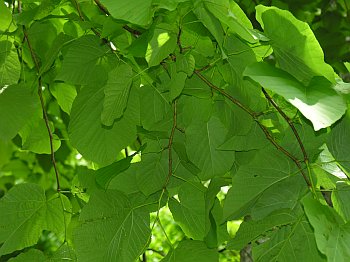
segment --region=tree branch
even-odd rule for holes
[[[110,16],[110,14],[106,7],[102,5],[102,3],[98,0],[94,0],[95,3],[98,7],[105,15]],[[133,29],[126,25],[124,25],[123,28],[124,29],[132,34],[136,37],[139,37],[142,33],[140,31]]]
[[[300,148],[302,152],[304,159],[305,162],[308,162],[308,157],[305,148],[297,131],[294,125],[291,120],[282,110],[272,98],[266,91],[263,87],[262,90],[262,91],[267,99],[279,113],[285,120],[288,124],[292,130],[294,135],[296,138],[298,142]]]
[[[59,178],[59,174],[55,158],[55,155],[53,143],[53,134],[49,124],[49,121],[45,106],[45,104],[42,92],[42,80],[40,74],[40,67],[38,59],[33,49],[27,33],[24,25],[23,28],[24,37],[28,45],[32,59],[33,59],[38,76],[38,87],[37,92],[39,97],[43,115],[43,120],[44,118],[46,128],[48,132],[49,136],[50,149],[51,159],[55,173],[57,186],[57,192],[61,191]],[[19,2],[19,8],[21,5],[19,0]],[[18,11],[21,11],[21,7],[20,10]]]
[[[280,151],[294,162],[299,169],[308,187],[312,186],[310,182],[304,172],[303,169],[300,164],[298,159],[296,158],[284,148],[277,143],[272,136],[268,130],[264,125],[262,125],[258,118],[257,114],[249,108],[244,105],[239,101],[227,93],[222,89],[216,86],[207,79],[197,70],[193,72],[204,82],[211,88],[219,92],[219,93],[227,98],[233,103],[239,107],[251,116],[258,125],[260,128],[264,133],[266,137],[270,142],[272,144]]]

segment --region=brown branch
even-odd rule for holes
[[[305,163],[308,163],[308,157],[305,148],[297,131],[294,125],[291,120],[283,111],[272,98],[266,91],[263,87],[262,90],[262,91],[267,99],[279,113],[285,120],[288,124],[292,130],[298,142],[298,143],[303,155]]]
[[[173,104],[173,123],[169,139],[168,146],[168,174],[165,182],[163,188],[163,190],[165,190],[169,182],[172,175],[173,164],[172,153],[172,148],[174,136],[177,124],[177,100],[175,99],[172,104]]]
[[[311,187],[311,185],[299,162],[300,161],[296,158],[284,148],[277,143],[272,136],[266,127],[260,122],[256,113],[249,108],[244,105],[239,101],[226,92],[222,89],[216,86],[207,79],[197,70],[193,72],[204,82],[211,88],[219,92],[219,93],[227,98],[233,103],[239,107],[251,116],[258,125],[260,128],[264,133],[266,137],[270,142],[272,144],[280,151],[294,162],[299,169],[308,187]]]
[[[40,99],[41,109],[42,107],[43,118],[45,122],[45,125],[49,135],[50,150],[51,158],[51,162],[52,162],[55,173],[57,186],[57,192],[61,191],[59,178],[59,174],[58,169],[56,164],[54,148],[53,143],[53,134],[49,124],[49,121],[47,113],[45,108],[45,104],[42,92],[42,80],[40,74],[40,67],[38,59],[33,49],[27,33],[24,25],[23,28],[24,37],[27,42],[31,55],[32,59],[33,59],[38,76],[38,88],[37,92]]]
[[[183,48],[181,44],[181,37],[182,29],[183,28],[179,27],[179,31],[177,35],[177,44],[179,48],[180,52],[181,55],[183,52]]]
[[[133,35],[137,38],[138,37],[142,34],[140,31],[133,29],[126,25],[124,25],[123,28],[124,29]],[[98,0],[94,0],[95,3],[98,7],[105,15],[110,16],[110,13],[104,5],[103,7],[103,4]]]

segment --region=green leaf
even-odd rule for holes
[[[308,24],[297,19],[288,11],[279,9],[275,7],[266,7],[259,4],[256,8],[256,15],[257,19],[263,28],[266,35],[269,39],[278,63],[281,68],[289,73],[304,84],[308,84],[311,79],[315,76],[323,76],[333,83],[335,83],[335,75],[332,67],[324,62],[324,55],[322,49]]]
[[[346,172],[350,172],[350,155],[348,151],[348,148],[343,145],[348,145],[350,142],[350,114],[348,111],[347,113],[332,129],[331,133],[327,142],[327,145],[329,150],[334,157],[337,162],[338,163],[348,171]]]
[[[17,83],[19,79],[21,70],[21,66],[16,52],[12,47],[12,43],[8,41],[0,41],[0,88],[1,88],[6,85],[10,85],[17,84]]]
[[[336,191],[335,189],[332,193],[332,201],[334,209],[338,212],[337,213],[345,220],[343,221],[349,222],[350,220],[350,209],[349,205],[350,201],[350,186],[347,184],[342,182],[338,182],[336,186]]]
[[[177,37],[172,26],[171,25],[162,23],[157,25],[154,30],[149,40],[145,57],[148,63],[149,67],[159,65],[162,60],[169,56],[169,54],[173,52],[176,46]]]
[[[77,94],[76,88],[74,86],[63,83],[55,83],[49,87],[52,94],[56,99],[58,103],[62,110],[68,114],[70,114],[72,105],[75,98]]]
[[[170,93],[170,97],[169,97],[171,101],[178,97],[181,93],[185,85],[185,82],[187,78],[187,74],[183,72],[178,72],[173,75],[169,84]]]
[[[225,128],[218,118],[213,117],[207,122],[197,122],[189,126],[186,130],[186,143],[189,159],[202,171],[199,175],[202,180],[206,180],[217,176],[221,176],[230,170],[234,161],[235,154],[234,151],[222,151],[217,149],[223,142],[227,132]]]
[[[130,163],[133,157],[131,156],[130,156],[118,161],[108,166],[104,167],[100,169],[95,172],[96,181],[102,188],[107,189],[112,179],[121,173],[129,168],[131,164]]]
[[[240,167],[232,180],[232,186],[228,192],[224,204],[224,218],[239,218],[245,211],[248,208],[269,188],[289,178],[296,170],[294,163],[289,160],[289,159],[274,148],[267,147],[259,151],[253,160],[248,164]]]
[[[137,184],[141,192],[148,196],[162,189],[166,181],[168,174],[168,152],[167,150],[160,153],[149,153],[142,155],[142,160],[138,168],[136,177],[137,179]]]
[[[152,0],[135,0],[130,2],[126,2],[122,0],[101,0],[101,2],[108,10],[114,18],[124,20],[130,22],[134,24],[142,25],[146,25],[150,23],[152,19],[153,12],[152,7]]]
[[[315,235],[318,248],[321,252],[327,256],[328,261],[346,261],[346,258],[350,257],[350,249],[348,245],[350,238],[350,223],[345,224],[341,217],[331,208],[323,205],[317,201],[309,197],[307,197],[302,200],[305,210],[305,212],[314,230]]]
[[[101,124],[101,114],[103,109],[104,89],[100,86],[85,86],[80,92],[74,102],[72,107],[70,124],[69,125],[69,134],[71,142],[85,158],[104,165],[108,165],[115,161],[118,153],[130,144],[136,139],[136,126],[139,121],[139,114],[138,95],[136,90],[131,90],[127,107],[122,118],[115,121],[111,127],[106,127]]]
[[[219,261],[218,253],[216,249],[208,249],[204,242],[192,240],[184,240],[179,243],[176,249],[170,251],[166,257],[161,262],[199,262],[197,261],[206,262],[212,262]]]
[[[119,65],[109,72],[108,77],[107,83],[104,87],[104,92],[105,96],[103,106],[103,110],[101,116],[101,123],[107,126],[111,126],[115,120],[123,116],[125,109],[127,105],[129,94],[132,82],[133,82],[132,78],[133,74],[132,69],[128,64],[120,63]]]
[[[203,240],[205,236],[208,232],[209,220],[209,215],[206,209],[205,196],[206,192],[206,188],[200,183],[192,182],[193,183],[187,182],[181,186],[179,190],[178,197],[179,201],[173,198],[170,199],[168,204],[173,216],[175,220],[181,227],[185,234],[195,240]]]
[[[259,220],[254,220],[244,221],[240,226],[234,238],[229,241],[227,245],[227,249],[239,250],[243,249],[247,244],[257,239],[266,232],[271,230],[275,227],[280,227],[286,225],[291,224],[297,221],[298,217],[292,213],[290,209],[281,209],[274,212],[263,219]]]
[[[27,150],[39,154],[51,154],[51,149],[50,140],[47,128],[45,123],[43,119],[39,120],[35,119],[25,126],[19,133],[22,139],[22,149]],[[61,146],[61,142],[57,135],[53,134],[52,141],[53,148],[54,152],[58,150]],[[49,124],[52,132],[54,131],[53,124],[50,122]]]
[[[77,261],[76,255],[75,252],[72,247],[68,246],[68,244],[63,244],[65,245],[61,245],[58,250],[55,251],[53,255],[49,258],[47,262],[55,262],[72,261]]]
[[[106,45],[102,43],[98,37],[91,35],[87,35],[82,37],[81,37],[72,43],[69,47],[67,52],[64,56],[62,67],[56,78],[57,80],[61,80],[71,84],[89,85],[93,82],[100,82],[106,79],[106,73],[101,64],[102,60],[110,51]]]
[[[0,130],[0,136],[2,140],[9,140],[13,138],[18,132],[22,127],[29,123],[35,114],[39,112],[39,100],[35,92],[33,92],[30,88],[23,84],[19,84],[17,85],[13,85],[0,89],[0,117],[1,121]]]
[[[177,72],[183,72],[190,76],[192,75],[195,67],[195,58],[190,54],[186,55],[179,54],[176,58],[176,68]]]
[[[78,260],[89,262],[89,261],[100,262],[112,262],[117,261],[124,262],[135,261],[141,254],[148,240],[150,234],[150,230],[149,226],[150,222],[149,215],[144,209],[137,207],[133,207],[128,197],[124,194],[115,190],[109,190],[107,191],[96,191],[91,195],[89,203],[83,209],[80,216],[81,225],[75,230],[73,239],[77,254]]]
[[[0,20],[0,31],[5,31],[10,30],[8,31],[13,31],[17,28],[16,27],[13,23],[12,25],[12,15],[10,9],[5,5],[5,1],[0,4],[0,11],[1,15]],[[0,49],[1,51],[1,47]]]
[[[317,248],[314,235],[311,226],[306,219],[305,215],[299,215],[296,222],[282,227],[278,229],[273,229],[265,234],[267,235],[258,240],[262,244],[254,245],[252,251],[254,261],[268,262],[273,261],[284,261],[288,262],[303,261],[326,261],[324,257],[320,253]]]
[[[332,89],[332,84],[326,79],[322,77],[316,77],[311,80],[308,86],[304,86],[288,73],[269,64],[263,62],[261,63],[256,63],[246,68],[244,75],[249,77],[264,87],[282,96],[293,105],[300,110],[301,113],[312,122],[315,131],[330,126],[342,117],[346,110],[346,105],[343,99],[336,91]]]
[[[70,214],[64,212],[63,208],[68,211],[71,209],[69,200],[63,195],[57,195],[49,199],[46,198],[44,189],[35,184],[20,184],[13,187],[0,201],[0,243],[3,243],[0,249],[0,255],[8,254],[12,252],[36,244],[43,230],[47,230],[52,231],[59,236],[65,231],[66,222],[68,225],[70,218]]]
[[[253,29],[251,23],[248,29],[246,26],[248,20],[244,13],[240,8],[238,4],[234,2],[230,2],[229,0],[208,0],[210,1],[205,1],[205,5],[208,10],[218,19],[225,25],[227,26],[230,32],[236,34],[243,39],[251,43],[255,43],[259,41],[254,35],[250,29]],[[237,12],[244,20],[245,24],[236,16]]]

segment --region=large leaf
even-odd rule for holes
[[[297,221],[296,215],[292,213],[290,209],[282,209],[273,213],[261,220],[254,220],[244,221],[240,226],[234,238],[229,241],[227,245],[228,249],[240,250],[244,248],[247,244],[257,239],[266,232],[271,230],[275,227],[280,227],[291,224]]]
[[[55,83],[54,85],[50,86],[50,90],[52,94],[56,99],[58,103],[62,110],[68,114],[70,114],[71,108],[74,100],[77,94],[75,87],[64,83]]]
[[[350,143],[350,113],[348,112],[332,129],[330,136],[327,142],[327,145],[329,150],[334,157],[336,161],[340,164],[349,172],[350,172],[350,155],[348,151],[348,147],[343,145],[349,145]]]
[[[111,127],[103,126],[101,122],[101,114],[103,109],[104,89],[100,86],[94,86],[90,85],[83,88],[74,102],[71,113],[71,118],[69,126],[69,133],[71,142],[83,156],[90,160],[106,165],[115,161],[118,153],[124,148],[133,142],[136,138],[136,125],[139,121],[139,113],[138,96],[136,90],[131,90],[127,107],[122,118],[115,121]]]
[[[38,111],[40,106],[38,97],[32,90],[23,84],[9,86],[0,90],[0,117],[1,121],[0,130],[0,136],[2,140],[7,140],[12,139],[23,126],[29,122]]]
[[[101,41],[98,37],[91,35],[87,35],[78,39],[71,44],[66,54],[64,54],[64,57],[61,70],[57,76],[57,80],[62,80],[70,84],[77,84],[86,85],[97,82],[104,82],[106,78],[106,73],[103,69],[101,62],[103,57],[105,57],[109,50],[107,46],[101,42]]]
[[[238,218],[243,214],[244,210],[250,207],[264,191],[288,178],[295,173],[296,169],[294,163],[292,162],[280,152],[274,148],[267,147],[266,149],[262,149],[249,164],[241,166],[233,178],[232,183],[232,187],[227,194],[224,205],[224,217],[227,218],[229,217]]]
[[[222,151],[217,149],[224,141],[227,131],[224,126],[217,117],[213,117],[207,122],[196,122],[188,127],[186,131],[186,145],[189,158],[202,172],[198,175],[204,180],[223,175],[230,170],[234,161],[234,151]]]
[[[338,182],[336,186],[336,191],[335,189],[332,193],[332,201],[334,208],[337,212],[337,213],[341,215],[344,220],[345,221],[349,222],[350,220],[350,205],[349,207],[350,199],[350,185],[347,184],[342,182]]]
[[[350,249],[348,244],[350,240],[350,223],[345,223],[337,213],[331,208],[327,206],[322,205],[317,201],[308,197],[303,199],[303,203],[305,210],[307,216],[314,230],[315,235],[318,248],[321,252],[327,256],[328,261],[346,261],[350,256]]]
[[[58,235],[63,234],[66,226],[69,222],[70,218],[70,214],[64,210],[70,211],[70,201],[63,195],[57,195],[47,200],[44,189],[35,184],[19,184],[11,189],[0,201],[0,243],[3,243],[0,249],[0,256],[36,244],[43,230],[47,230],[52,231]]]
[[[105,191],[95,191],[92,195],[88,204],[83,209],[80,217],[81,225],[74,231],[74,243],[76,248],[78,260],[89,262],[89,261],[100,262],[112,262],[116,261],[125,262],[134,261],[138,258],[145,246],[148,240],[150,232],[149,224],[150,222],[149,215],[143,208],[133,207],[128,197],[119,191],[112,190]]]
[[[107,82],[104,88],[105,100],[104,98],[103,110],[101,116],[101,121],[103,125],[110,126],[113,124],[114,120],[119,118],[121,118],[127,105],[130,89],[131,85],[133,81],[132,78],[133,74],[132,72],[132,68],[127,64],[122,63],[109,72]]]
[[[121,0],[101,0],[101,2],[109,11],[114,18],[120,19],[136,24],[142,25],[146,25],[151,22],[152,14],[153,14],[151,6],[152,6],[152,0],[135,0],[128,2]]]
[[[293,105],[300,110],[301,113],[312,122],[315,131],[316,131],[329,126],[339,120],[346,110],[346,105],[343,99],[336,91],[332,89],[332,84],[326,79],[322,77],[316,77],[311,80],[308,86],[304,86],[288,73],[269,64],[262,62],[260,63],[256,63],[246,68],[244,75],[249,77],[264,87],[282,96]]]
[[[311,226],[306,219],[305,215],[300,214],[295,222],[284,226],[278,229],[274,228],[259,240],[263,243],[258,245],[254,245],[252,250],[254,261],[264,262],[277,261],[285,262],[306,261],[326,261],[324,257],[317,249],[315,238]]]
[[[20,76],[21,66],[16,52],[12,47],[12,43],[8,41],[0,41],[0,87],[1,89],[4,85],[8,85],[17,84],[18,81]]]
[[[218,252],[214,249],[208,249],[204,242],[198,241],[189,240],[185,240],[180,242],[176,249],[170,251],[166,257],[161,262],[199,262],[197,261],[206,262],[214,262],[219,261]]]
[[[266,7],[259,4],[256,8],[257,14],[256,12],[257,19],[262,26],[267,37],[271,40],[271,44],[278,63],[281,68],[288,72],[300,81],[307,85],[314,76],[325,76],[330,82],[335,83],[335,76],[332,67],[324,62],[324,55],[322,49],[308,24],[297,19],[288,11],[279,9],[275,7]]]
[[[209,220],[209,215],[206,209],[205,197],[206,189],[201,183],[189,182],[184,184],[180,187],[178,195],[179,201],[174,199],[170,199],[169,203],[169,207],[175,220],[181,227],[185,234],[193,239],[198,240],[203,240],[207,232]]]

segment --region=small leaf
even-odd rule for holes
[[[182,72],[178,72],[180,73],[176,73],[173,75],[169,84],[170,94],[170,100],[172,101],[180,95],[185,85],[185,80],[186,82],[187,77],[186,73]]]
[[[8,41],[0,41],[0,88],[1,88],[6,85],[10,85],[17,84],[17,83],[19,79],[21,70],[21,66],[16,52],[12,47],[12,43]],[[1,3],[0,6],[2,5]]]
[[[176,58],[176,68],[177,72],[183,72],[190,76],[192,75],[195,67],[195,61],[194,57],[190,54],[186,55],[179,54]]]

